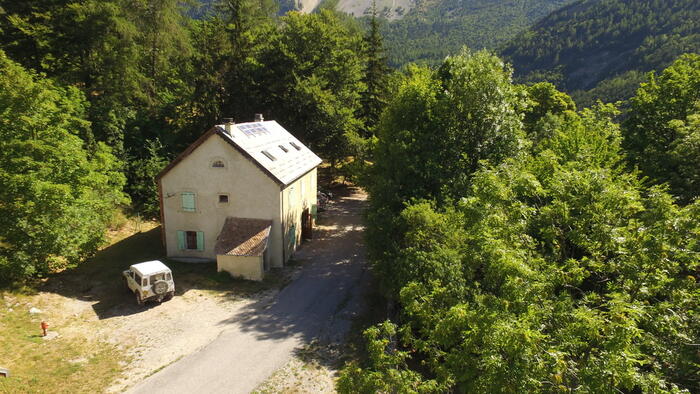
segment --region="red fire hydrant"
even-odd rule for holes
[[[43,336],[47,336],[47,328],[50,326],[44,321],[42,321],[41,324],[41,328],[43,332]]]

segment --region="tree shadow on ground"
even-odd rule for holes
[[[356,316],[363,310],[366,299],[365,295],[371,280],[366,264],[362,215],[366,200],[352,193],[334,198],[334,202],[319,219],[319,229],[314,234],[313,240],[294,255],[304,267],[292,284],[280,291],[273,302],[263,299],[245,306],[220,324],[225,325],[236,323],[242,332],[251,334],[258,340],[281,341],[296,337],[304,345],[295,351],[300,358],[316,357],[319,364],[330,365],[337,357],[330,357],[328,352],[335,353],[345,340]],[[315,356],[308,349],[317,347],[328,350]]]
[[[210,290],[220,292],[226,297],[244,298],[275,285],[282,279],[274,271],[262,283],[233,278],[225,273],[217,273],[215,262],[201,263],[182,263],[165,258],[165,252],[161,242],[161,228],[157,227],[148,231],[134,234],[99,251],[91,258],[76,267],[51,276],[39,290],[52,293],[92,303],[92,307],[99,319],[107,319],[112,317],[133,315],[162,305],[156,302],[148,302],[143,305],[138,305],[132,292],[126,288],[122,274],[131,264],[152,260],[161,260],[172,270],[176,288],[176,297],[193,289],[202,290]]]
[[[372,326],[384,321],[388,318],[387,300],[381,292],[376,278],[369,269],[367,273],[363,278],[366,282],[362,297],[359,312],[352,315],[349,329],[340,342],[338,338],[322,337],[315,339],[294,351],[294,356],[306,365],[318,365],[328,369],[338,371],[349,361],[354,360],[366,361],[368,357],[367,348],[367,340],[364,335],[365,330]]]

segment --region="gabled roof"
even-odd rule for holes
[[[275,121],[241,123],[232,125],[230,134],[225,133],[224,137],[229,139],[235,144],[246,152],[258,163],[266,169],[280,182],[285,185],[289,184],[321,163],[321,159]],[[226,125],[218,125],[218,127],[225,130]]]
[[[214,134],[218,135],[226,142],[252,161],[265,173],[278,183],[282,185],[288,185],[319,165],[322,160],[286,130],[275,121],[265,121],[234,124],[230,125],[230,132],[226,132],[226,125],[216,125],[192,144],[175,159],[158,175],[158,179],[162,177],[206,140]]]
[[[267,242],[272,224],[271,220],[256,219],[227,217],[215,244],[215,254],[220,255],[245,256],[262,256],[267,246]]]

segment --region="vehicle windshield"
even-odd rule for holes
[[[159,274],[152,275],[151,278],[151,283],[155,283],[157,281],[164,280],[165,276],[165,273],[157,273]]]

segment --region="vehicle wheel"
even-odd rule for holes
[[[143,305],[144,302],[139,292],[137,290],[135,293],[136,301],[138,305]]]
[[[168,283],[164,281],[160,280],[153,284],[152,289],[154,293],[158,295],[162,295],[166,293],[168,289]]]
[[[168,292],[166,296],[164,298],[165,301],[171,300],[173,298],[174,294],[174,292]]]
[[[123,280],[124,280],[124,285],[127,292],[131,292],[133,291],[129,288],[128,281],[125,277]]]

